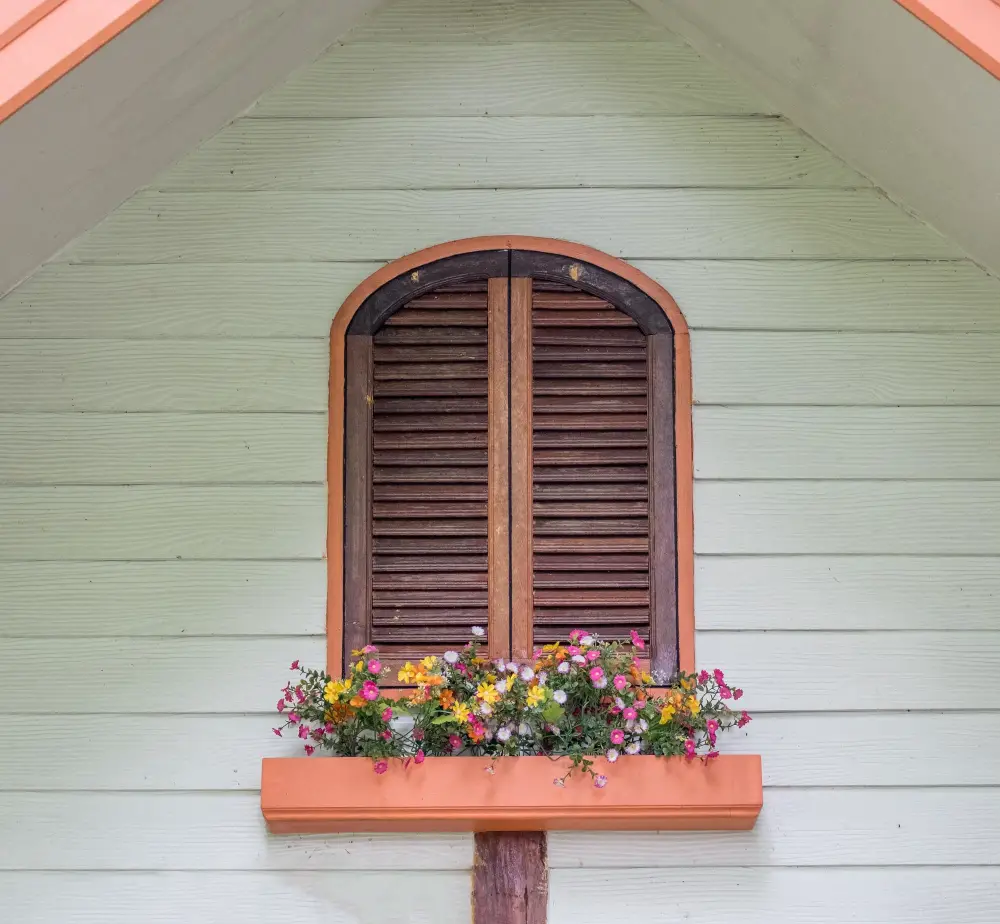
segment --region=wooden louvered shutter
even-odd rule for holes
[[[421,657],[466,643],[471,625],[489,626],[489,647],[507,651],[509,583],[507,469],[507,279],[448,285],[405,303],[373,336],[347,338],[345,406],[347,410],[345,577],[345,652],[373,641],[389,663]]]
[[[532,646],[562,638],[577,625],[608,638],[623,638],[633,627],[650,642],[652,667],[671,674],[676,667],[676,577],[674,533],[672,346],[670,333],[645,334],[636,321],[603,299],[562,284],[526,279],[513,279],[511,372],[513,548],[513,615],[515,656],[525,656]]]

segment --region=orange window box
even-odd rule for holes
[[[493,761],[494,773],[487,772],[489,758],[463,757],[428,758],[422,765],[405,767],[396,760],[382,776],[374,773],[369,758],[267,758],[263,759],[261,805],[269,830],[276,834],[382,832],[454,832],[570,830],[748,830],[754,826],[762,805],[762,769],[759,755],[723,755],[710,761],[644,756],[622,757],[611,767],[602,758],[595,761],[594,771],[609,776],[607,787],[598,790],[588,775],[575,772],[562,787],[552,783],[569,769],[570,761],[536,757],[504,757]]]

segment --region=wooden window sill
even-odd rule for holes
[[[512,757],[496,759],[493,774],[487,772],[489,758],[463,757],[428,758],[422,765],[405,767],[394,760],[385,774],[374,774],[371,761],[363,758],[264,758],[260,806],[270,832],[278,834],[379,832],[418,832],[582,830],[748,830],[754,826],[762,805],[762,769],[759,755],[724,755],[710,761],[643,756],[621,757],[613,767],[598,759],[594,769],[609,776],[608,786],[598,790],[588,776],[576,773],[560,788],[552,780],[566,772],[570,762],[542,757]]]

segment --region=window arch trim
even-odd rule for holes
[[[672,329],[674,353],[674,439],[675,443],[678,655],[681,671],[694,671],[694,566],[692,392],[690,340],[687,324],[676,302],[665,288],[628,263],[585,245],[552,239],[512,235],[469,238],[432,246],[397,259],[373,273],[348,296],[332,320],[330,343],[329,415],[328,443],[327,604],[327,671],[335,677],[343,673],[344,535],[345,355],[348,333],[371,333],[402,304],[425,285],[429,290],[448,281],[461,281],[462,256],[474,255],[481,275],[483,253],[490,251],[505,274],[511,252],[519,251],[518,259],[534,265],[511,265],[512,274],[533,274],[543,278],[546,272],[574,274],[573,262],[588,264],[625,281],[640,292],[641,309],[622,305],[647,331]],[[413,275],[428,265],[447,260],[436,274],[430,267],[423,281]],[[533,255],[564,258],[567,267],[544,257],[533,262]],[[573,282],[586,289],[585,273]],[[394,287],[391,283],[409,274],[411,279]]]

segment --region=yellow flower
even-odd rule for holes
[[[688,679],[682,679],[680,682],[681,687],[686,691],[692,690],[694,686],[694,682]]]
[[[354,666],[354,670],[357,674],[364,670],[364,660],[358,660]]]
[[[465,722],[470,716],[471,712],[467,705],[463,703],[457,703],[452,707],[451,712],[459,722]]]
[[[324,690],[324,697],[327,702],[334,703],[338,701],[341,694],[351,687],[349,683],[343,680],[336,680],[327,683]]]
[[[517,673],[511,673],[507,679],[507,687],[509,691],[512,686],[516,681],[518,677]]]
[[[405,683],[410,683],[414,682],[417,673],[412,663],[406,662],[402,668],[399,671],[397,676],[399,681]]]
[[[529,689],[526,700],[528,707],[535,707],[541,704],[545,698],[545,693],[543,687],[536,686]]]
[[[420,662],[422,667],[426,670],[430,670],[434,668],[436,664],[437,660],[436,656],[427,656]]]
[[[676,709],[681,707],[683,699],[683,697],[680,691],[672,690],[667,697],[667,701]]]
[[[701,710],[701,706],[697,698],[693,696],[688,696],[686,703],[687,707],[692,714],[693,715],[698,715]]]
[[[500,694],[492,684],[482,683],[478,687],[476,695],[482,701],[492,705],[496,703],[500,698]]]
[[[650,673],[646,671],[641,671],[641,679],[644,684],[651,684],[653,679]]]
[[[663,707],[660,714],[659,724],[667,724],[674,715],[676,710],[674,706],[668,704]]]

